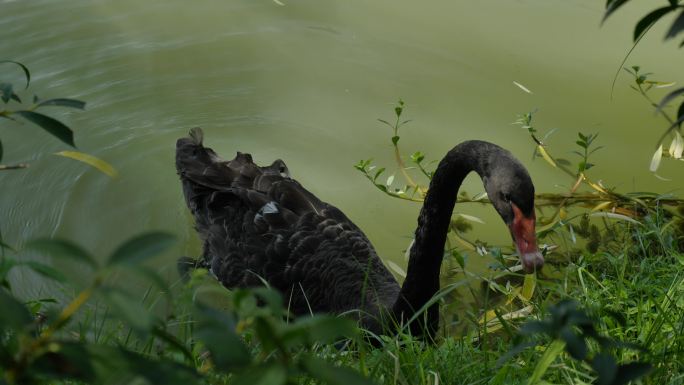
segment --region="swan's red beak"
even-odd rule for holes
[[[541,269],[544,263],[544,257],[538,249],[536,242],[535,224],[536,218],[533,210],[531,217],[526,217],[522,212],[515,204],[511,203],[515,217],[509,227],[515,243],[517,251],[520,257],[523,268],[526,273],[532,273]]]

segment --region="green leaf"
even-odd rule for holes
[[[268,364],[263,364],[253,368],[237,376],[231,382],[232,385],[281,385],[286,383],[287,377],[287,369],[281,365],[273,363]]]
[[[135,298],[130,294],[120,289],[112,287],[101,288],[101,293],[107,304],[111,308],[113,313],[120,319],[125,322],[126,326],[130,327],[134,330],[141,333],[148,332],[152,328],[154,319],[151,313],[140,303],[141,299]]]
[[[0,64],[5,63],[12,63],[18,65],[23,70],[26,80],[26,84],[25,88],[26,90],[29,86],[31,77],[30,72],[27,67],[23,64],[19,62],[7,60],[0,60]]]
[[[549,322],[541,321],[529,321],[524,323],[520,329],[520,334],[524,335],[543,334],[552,335],[556,332],[553,327]]]
[[[2,161],[4,150],[3,152],[3,147],[1,139],[0,142],[0,162]]]
[[[560,354],[563,351],[565,344],[564,342],[556,340],[549,345],[544,352],[541,358],[535,367],[534,371],[529,379],[527,384],[530,385],[537,384],[542,378],[550,366]]]
[[[304,368],[310,376],[327,384],[332,385],[348,385],[352,384],[357,385],[376,385],[373,381],[350,368],[346,367],[337,367],[323,360],[310,356],[304,356],[302,362]]]
[[[391,139],[394,146],[395,144],[395,147],[398,142],[400,138],[399,136],[393,136]]]
[[[385,170],[384,166],[383,168],[378,169],[373,178],[373,181],[377,180],[377,179]]]
[[[32,374],[57,380],[63,380],[68,379],[89,382],[93,382],[96,378],[96,374],[92,364],[92,359],[86,347],[82,343],[74,342],[51,342],[49,351],[43,354],[31,363],[29,370]]]
[[[53,267],[49,265],[34,261],[28,261],[21,263],[24,265],[30,267],[34,271],[46,277],[54,280],[61,283],[66,282],[66,278],[61,272],[57,270]]]
[[[645,376],[652,370],[652,365],[647,363],[635,362],[630,364],[621,365],[618,367],[614,382],[613,381],[612,385],[625,385],[629,382]]]
[[[84,110],[86,103],[82,101],[73,99],[63,98],[57,98],[55,99],[51,99],[43,101],[38,103],[36,107],[53,106],[59,106],[72,108]]]
[[[606,19],[619,8],[623,5],[625,4],[630,0],[607,0],[606,6],[606,10],[602,19],[601,23],[605,22]]]
[[[73,133],[71,129],[62,123],[55,119],[45,115],[31,111],[22,110],[14,112],[27,120],[39,126],[63,142],[73,147],[75,147],[73,139]]]
[[[11,97],[14,93],[12,84],[8,83],[0,83],[0,98],[4,103],[8,103]]]
[[[670,12],[675,10],[676,8],[670,6],[659,8],[649,13],[640,20],[636,25],[634,30],[633,37],[634,43],[655,23],[662,17]]]
[[[678,34],[684,30],[684,9],[678,16],[675,20],[667,33],[666,38],[664,39],[669,39],[674,37]]]
[[[117,248],[114,252],[108,259],[107,266],[127,264],[137,264],[149,258],[157,255],[170,247],[175,241],[175,237],[169,233],[161,232],[150,232],[135,237],[129,240]]]
[[[282,341],[290,347],[296,347],[301,344],[312,345],[315,343],[321,343],[323,344],[333,342],[342,337],[351,337],[355,335],[356,330],[353,322],[347,319],[337,317],[329,315],[313,315],[315,316],[301,318],[297,319],[294,324],[288,325],[287,329],[282,335]]]
[[[98,158],[92,155],[80,152],[74,151],[62,151],[54,154],[60,156],[61,156],[73,159],[82,162],[91,166],[95,168],[110,177],[114,178],[118,176],[117,170],[111,165],[105,161]]]
[[[194,361],[194,357],[191,351],[187,348],[183,342],[182,342],[176,337],[165,330],[158,327],[155,327],[152,332],[154,336],[167,343],[171,347],[182,353],[185,358],[190,362]]]
[[[0,327],[8,326],[16,330],[21,329],[27,325],[32,323],[33,319],[31,315],[24,305],[13,297],[5,290],[0,288],[0,310]]]
[[[684,119],[684,102],[682,102],[679,107],[677,113],[677,121],[679,122],[678,126],[681,127],[681,124]],[[1,147],[1,143],[0,145],[0,160],[1,158],[2,151]]]
[[[67,240],[42,238],[30,241],[26,244],[25,248],[41,252],[56,258],[65,258],[73,260],[80,263],[84,263],[97,270],[98,265],[94,258],[86,251],[79,246]]]
[[[226,314],[207,306],[198,303],[196,318],[195,337],[203,342],[211,354],[211,358],[215,366],[219,369],[227,372],[244,367],[250,364],[252,359],[249,351],[241,339],[234,331],[236,324],[235,320],[230,317]]]

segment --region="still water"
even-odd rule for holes
[[[375,119],[391,119],[393,103],[400,97],[407,102],[406,117],[413,120],[401,132],[403,152],[423,151],[429,159],[438,159],[452,146],[465,139],[485,139],[506,146],[527,165],[539,192],[563,192],[572,181],[540,160],[531,161],[533,145],[523,129],[511,124],[517,115],[536,109],[535,123],[542,132],[558,129],[548,141],[552,153],[570,159],[577,131],[600,134],[598,142],[606,147],[597,153],[592,176],[623,191],[682,192],[682,165],[666,164],[659,173],[675,181],[661,181],[646,171],[655,142],[666,125],[629,86],[629,77],[620,74],[611,100],[611,81],[630,45],[632,29],[639,17],[663,2],[654,0],[631,3],[600,28],[603,1],[581,0],[454,1],[270,0],[115,0],[0,0],[0,58],[24,62],[33,72],[32,88],[22,95],[30,101],[31,90],[43,98],[70,97],[87,101],[87,111],[68,113],[55,109],[54,114],[74,128],[78,149],[101,157],[119,169],[120,177],[113,180],[84,165],[50,154],[67,148],[35,126],[4,121],[0,127],[5,163],[30,162],[30,169],[0,173],[2,234],[9,243],[19,245],[29,238],[52,236],[73,239],[103,259],[123,240],[147,230],[167,230],[179,236],[178,247],[153,262],[172,277],[177,255],[196,255],[200,248],[182,197],[173,162],[175,140],[196,125],[205,128],[206,142],[229,158],[238,150],[252,153],[257,161],[267,163],[282,157],[296,178],[325,201],[336,204],[366,232],[383,257],[405,267],[404,255],[420,205],[386,198],[352,167],[357,161],[371,157],[394,172],[389,130]],[[673,42],[665,44],[663,27],[654,29],[627,62],[657,73],[659,79],[682,82],[682,53]],[[460,206],[459,210],[483,218],[487,225],[475,224],[475,236],[492,243],[507,244],[510,240],[505,227],[488,207]],[[43,282],[25,271],[14,276],[15,285],[24,295],[35,296],[46,290]],[[1,79],[21,83],[21,73],[4,64]],[[473,195],[483,190],[474,176],[463,187]],[[533,91],[525,93],[514,81]]]

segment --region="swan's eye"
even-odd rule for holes
[[[510,194],[506,193],[502,193],[502,199],[506,202],[510,202],[511,200]]]

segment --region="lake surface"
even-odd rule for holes
[[[405,267],[404,253],[414,229],[419,205],[386,198],[351,166],[368,157],[396,172],[388,129],[375,119],[391,119],[393,104],[401,97],[407,104],[405,116],[413,121],[403,128],[401,143],[405,155],[419,150],[436,160],[455,144],[466,139],[485,139],[506,146],[527,165],[539,192],[565,192],[572,181],[540,159],[532,161],[533,145],[525,130],[512,124],[517,115],[536,109],[535,124],[541,132],[558,129],[547,142],[552,153],[570,159],[577,131],[600,134],[597,143],[606,147],[597,153],[591,176],[623,191],[643,190],[682,193],[682,165],[665,162],[660,174],[675,181],[661,181],[647,171],[656,141],[666,125],[629,86],[632,79],[621,73],[611,100],[611,81],[631,43],[632,29],[639,17],[663,2],[654,0],[631,3],[600,27],[603,2],[591,0],[446,1],[202,0],[89,1],[77,0],[0,1],[0,58],[24,62],[33,72],[32,88],[22,95],[30,101],[31,90],[43,98],[70,97],[88,102],[86,112],[67,112],[54,108],[54,114],[75,129],[77,148],[107,160],[119,170],[120,177],[114,180],[80,163],[50,154],[68,148],[33,125],[3,121],[0,127],[5,163],[30,162],[30,169],[0,173],[2,233],[9,243],[19,245],[29,238],[52,236],[73,239],[103,259],[119,242],[147,230],[167,230],[180,237],[177,247],[154,262],[172,277],[177,255],[197,255],[200,246],[182,197],[173,162],[175,140],[196,125],[204,128],[208,145],[229,158],[237,151],[250,152],[259,163],[284,158],[294,177],[322,199],[338,206],[366,232],[383,257]],[[662,43],[662,26],[646,37],[626,64],[638,64],[663,80],[682,82],[682,53],[674,42]],[[487,225],[475,224],[474,236],[496,245],[511,242],[507,230],[490,208],[462,205],[457,210],[483,218]],[[25,271],[14,275],[15,285],[26,295],[41,295],[45,284]],[[21,83],[21,72],[4,64],[1,79]],[[471,176],[463,188],[473,195],[483,190],[479,181]],[[513,82],[526,86],[532,93],[526,93]]]

